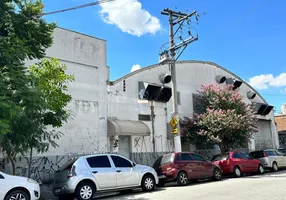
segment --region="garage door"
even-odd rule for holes
[[[254,140],[255,138],[255,147],[257,151],[259,149],[272,148],[272,139],[271,130],[270,121],[266,120],[258,120],[258,131],[255,135]]]

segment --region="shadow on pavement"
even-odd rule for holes
[[[134,189],[133,191],[128,194],[112,193],[104,193],[100,194],[97,196],[95,196],[95,199],[100,200],[106,199],[119,200],[135,199],[134,195],[143,194],[147,194],[147,192],[144,192],[140,189]],[[164,188],[155,188],[157,189],[149,193],[154,193],[163,191],[166,189]],[[149,198],[141,197],[140,198],[136,197],[136,200],[150,200]]]
[[[200,180],[197,182],[192,182],[192,181],[186,186],[181,186],[176,183],[178,182],[171,182],[166,184],[165,187],[186,187],[195,185],[199,185],[212,183],[216,183],[226,181],[230,178],[223,178],[222,180],[218,181],[214,181],[209,178],[210,179],[204,179]]]
[[[199,182],[190,182],[190,184],[186,186],[198,185],[212,183],[227,181],[231,179],[241,179],[245,178],[245,179],[249,178],[253,178],[253,179],[269,177],[270,178],[278,178],[285,177],[286,179],[286,172],[285,170],[281,170],[277,172],[273,172],[269,170],[270,171],[266,170],[264,174],[246,174],[241,177],[237,178],[236,178],[231,175],[225,175],[222,180],[218,181],[212,181],[211,179],[199,180]],[[176,182],[170,182],[172,183],[167,183],[165,187],[181,187],[183,186],[179,186]]]

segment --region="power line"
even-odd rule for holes
[[[239,21],[241,18],[246,16],[252,13],[257,10],[257,9],[261,7],[270,0],[266,0],[261,3],[257,5],[257,6],[246,12],[242,15],[233,20],[234,21]]]
[[[98,0],[98,1],[85,4],[73,7],[60,10],[50,12],[42,13],[41,16],[44,16],[53,14],[65,12],[69,11],[83,8],[92,6],[101,4],[111,2],[116,0]]]
[[[231,21],[230,23],[232,23],[232,24],[241,20],[242,18],[247,16],[251,14],[261,7],[269,1],[270,0],[265,0],[253,8],[245,12],[241,15]],[[222,28],[224,29],[227,27]]]

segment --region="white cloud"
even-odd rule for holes
[[[140,66],[139,64],[136,64],[132,66],[131,72],[133,72],[142,68]]]
[[[274,78],[273,81],[272,81],[269,83],[271,87],[272,86],[281,87],[286,86],[286,73],[281,73],[281,74]]]
[[[255,76],[249,79],[249,84],[254,87],[261,90],[266,89],[268,89],[270,86],[275,87],[282,87],[286,86],[286,73],[281,73],[281,74],[275,77],[271,74],[262,74],[258,76]]]
[[[255,76],[249,79],[249,84],[254,87],[258,89],[267,89],[268,87],[268,83],[272,81],[274,78],[272,74],[262,75],[264,74],[257,76]]]
[[[136,0],[118,0],[110,2],[101,4],[101,15],[105,22],[111,24],[118,26],[122,31],[133,35],[140,36],[149,33],[154,34],[161,29],[161,25],[159,20],[157,17],[153,16],[147,11],[142,8],[142,4]]]

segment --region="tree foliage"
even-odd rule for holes
[[[254,113],[251,105],[245,103],[243,99],[238,90],[234,90],[231,85],[222,86],[218,85],[207,85],[202,87],[199,92],[204,100],[205,112],[202,114],[195,116],[192,123],[188,122],[187,126],[192,127],[188,129],[189,133],[192,137],[196,137],[207,142],[219,144],[219,145],[223,153],[231,149],[236,147],[245,145],[247,141],[251,138],[252,134],[257,131],[256,125],[257,121],[254,117]],[[195,133],[190,134],[190,130],[194,130],[194,127],[197,127]]]
[[[1,0],[0,3],[0,96],[1,100],[0,107],[0,134],[11,133],[11,119],[13,119],[17,112],[21,110],[21,106],[19,104],[22,100],[22,94],[28,90],[27,85],[29,81],[26,74],[26,69],[24,66],[25,59],[40,59],[44,57],[45,49],[51,46],[52,42],[52,33],[56,25],[52,23],[51,24],[47,23],[41,18],[38,16],[42,13],[43,7],[42,1],[20,0]]]
[[[61,65],[59,61],[55,59],[49,60],[42,60],[45,55],[45,50],[52,45],[52,34],[55,27],[55,23],[48,23],[39,16],[43,13],[44,6],[40,0],[1,0],[0,5],[0,108],[0,145],[2,149],[7,155],[11,162],[13,167],[13,172],[15,175],[15,166],[14,162],[16,155],[25,153],[34,148],[40,152],[47,151],[50,145],[57,146],[55,140],[59,138],[59,133],[52,128],[59,127],[68,119],[69,113],[65,107],[71,99],[70,95],[66,93],[67,89],[67,84],[74,80],[73,76],[65,74],[66,69],[66,65]],[[41,61],[28,70],[24,64],[27,59],[36,59]]]
[[[67,84],[74,81],[74,76],[66,74],[67,66],[62,64],[56,59],[52,58],[51,60],[45,59],[35,65],[31,66],[30,71],[31,79],[32,83],[41,99],[38,102],[41,107],[38,108],[37,116],[33,113],[29,113],[34,122],[38,120],[38,127],[34,133],[35,134],[30,134],[31,137],[29,142],[30,148],[36,148],[40,152],[44,152],[48,150],[50,143],[54,147],[58,145],[54,142],[54,139],[58,139],[61,134],[53,129],[54,128],[60,127],[69,119],[70,113],[66,107],[71,100],[72,99],[71,95],[67,93]],[[47,126],[52,127],[47,130]]]

